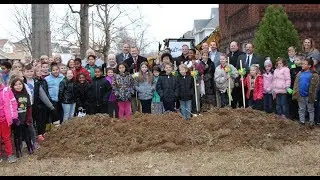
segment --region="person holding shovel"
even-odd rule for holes
[[[220,65],[215,69],[214,78],[216,85],[216,86],[218,93],[217,92],[218,96],[216,97],[221,99],[221,107],[225,107],[227,105],[228,99],[229,98],[228,95],[227,91],[229,88],[232,92],[232,90],[234,86],[234,79],[238,77],[240,75],[239,74],[235,67],[231,64],[227,64],[227,55],[225,54],[221,54],[220,57]],[[229,78],[231,82],[229,84]],[[230,85],[230,89],[229,87]]]

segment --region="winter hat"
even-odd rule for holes
[[[272,68],[272,61],[268,58],[269,59],[265,60],[264,65],[264,67],[271,66]]]

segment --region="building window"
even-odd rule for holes
[[[8,47],[5,47],[4,50],[4,52],[8,53],[12,53],[12,48]]]

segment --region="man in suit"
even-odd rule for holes
[[[131,57],[130,51],[129,53],[130,48],[129,44],[124,44],[123,47],[123,52],[118,54],[117,56],[116,54],[116,60],[117,64],[119,64],[125,60]]]
[[[213,63],[214,63],[215,67],[218,67],[220,64],[220,52],[218,51],[217,44],[215,41],[212,41],[210,44],[209,58],[210,58]]]
[[[124,61],[124,62],[127,66],[129,68],[129,72],[132,74],[135,72],[139,72],[141,63],[144,62],[149,62],[146,60],[148,59],[144,57],[139,55],[137,47],[131,47],[131,54],[132,56]],[[141,105],[138,98],[137,99],[136,92],[132,97],[131,103],[132,111],[133,115],[136,111],[140,111],[140,107]]]
[[[236,108],[238,105],[239,107],[243,106],[243,100],[242,93],[242,89],[240,80],[241,76],[239,76],[239,77],[235,79],[235,85],[232,91],[232,98],[233,100],[231,104],[232,108]],[[230,43],[230,52],[228,55],[230,63],[231,64],[235,67],[237,66],[238,57],[241,55],[244,55],[245,53],[239,50],[239,47],[237,42],[234,41]]]
[[[132,75],[135,72],[139,72],[141,63],[144,62],[149,62],[146,60],[148,59],[144,57],[139,55],[137,47],[131,47],[131,57],[130,57],[123,62],[126,63],[128,68],[129,68],[129,71]]]
[[[243,54],[238,57],[238,59],[236,68],[239,69],[240,69],[240,59],[242,62],[242,67],[245,68],[247,73],[249,73],[250,69],[250,66],[254,64],[257,64],[261,67],[259,68],[263,67],[263,58],[261,56],[254,54],[254,47],[252,43],[248,43],[247,45],[246,43],[246,54]]]

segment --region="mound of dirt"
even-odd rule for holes
[[[303,141],[314,139],[316,134],[313,129],[308,128],[290,120],[277,119],[275,115],[248,109],[233,109],[221,108],[210,111],[194,118],[189,121],[185,121],[178,113],[171,113],[163,115],[140,114],[140,113],[135,114],[130,121],[121,121],[110,118],[106,115],[100,114],[79,118],[77,117],[72,120],[65,123],[49,132],[46,136],[46,140],[41,143],[41,147],[36,153],[39,159],[53,157],[72,158],[112,157],[116,155],[133,153],[144,151],[164,151],[168,152],[189,150],[194,148],[198,148],[209,151],[228,151],[244,147],[249,147],[266,149],[272,151],[278,150],[285,145],[294,144]]]

